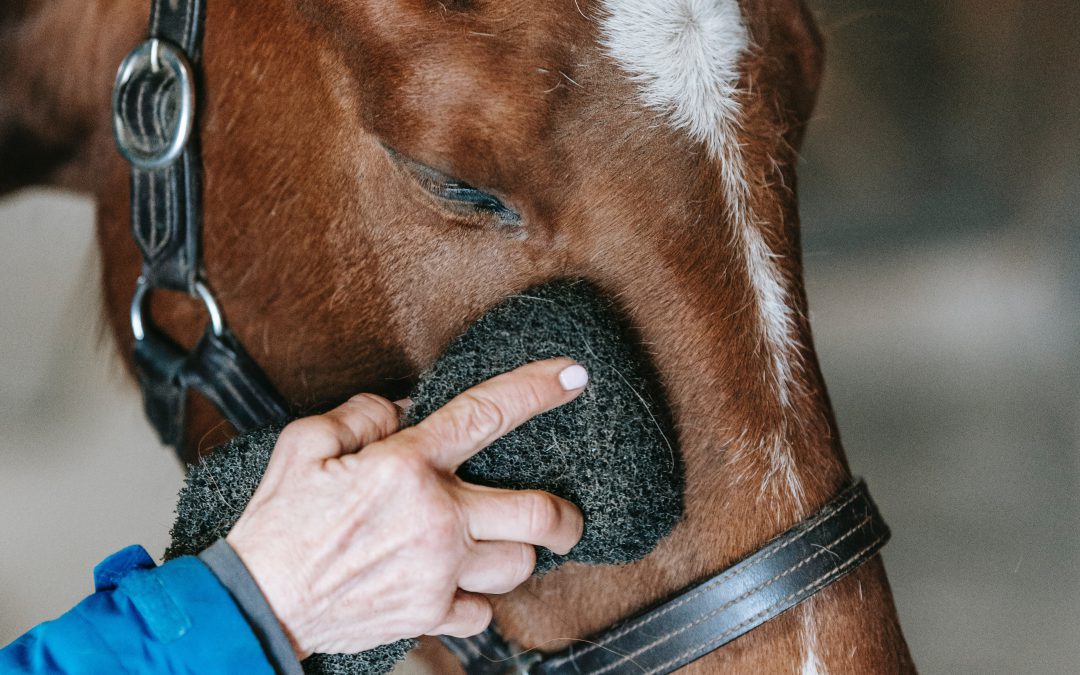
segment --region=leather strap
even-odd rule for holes
[[[178,160],[156,168],[133,167],[131,179],[132,219],[133,233],[144,259],[143,276],[150,285],[192,293],[200,273],[201,255],[201,164],[196,134],[191,134]],[[167,67],[152,67],[119,88],[120,114],[138,145],[148,153],[166,146],[173,130],[179,97],[177,72]],[[195,77],[201,49],[204,3],[200,0],[156,0],[152,3],[149,30],[150,37],[177,48],[186,58]]]
[[[191,352],[186,352],[160,331],[150,327],[144,338],[135,342],[133,357],[137,376],[144,398],[144,411],[164,442],[179,448],[183,444],[189,388],[200,392],[242,433],[263,427],[286,418],[287,410],[270,381],[229,330],[217,336],[212,330],[206,331]]]
[[[884,546],[890,535],[862,480],[848,487],[820,511],[732,567],[641,614],[568,649],[530,661],[504,641],[485,634],[468,640],[444,639],[451,647],[470,675],[486,675],[494,673],[525,673],[531,675],[658,675],[673,672],[749,632],[855,570]]]
[[[203,394],[242,433],[286,418],[287,406],[270,381],[227,326],[218,303],[204,281],[202,265],[202,172],[196,120],[199,65],[205,13],[204,0],[151,0],[149,39],[131,52],[120,68],[113,94],[114,126],[119,151],[131,162],[132,232],[143,258],[141,275],[132,307],[132,325],[136,339],[133,356],[144,400],[144,410],[163,442],[182,451],[188,393],[191,388]],[[158,288],[184,292],[203,301],[211,317],[210,325],[195,348],[188,353],[155,326],[146,309],[149,293]]]

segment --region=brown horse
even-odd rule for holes
[[[823,505],[850,476],[813,349],[801,275],[794,165],[823,67],[821,39],[801,0],[234,0],[209,3],[203,62],[205,85],[200,121],[205,177],[205,267],[232,327],[290,403],[302,410],[324,407],[362,389],[394,397],[405,392],[451,337],[499,300],[532,284],[560,277],[586,277],[612,294],[637,326],[662,378],[675,419],[688,480],[686,518],[652,555],[634,565],[610,568],[569,565],[496,601],[496,616],[503,633],[526,647],[553,648],[583,637],[746,555]],[[116,65],[145,31],[147,3],[142,0],[6,0],[0,14],[0,190],[46,181],[96,194],[108,318],[125,355],[133,343],[126,315],[141,261],[129,233],[127,167],[114,150],[109,129],[109,94]],[[684,672],[907,672],[913,669],[879,557],[803,604],[688,668]],[[199,307],[180,297],[155,297],[153,312],[161,325],[190,345],[205,320]],[[226,436],[215,412],[197,405],[188,424],[192,455]],[[449,180],[473,185],[501,208],[479,209],[446,196]]]

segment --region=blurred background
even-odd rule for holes
[[[829,44],[828,74],[801,168],[806,273],[816,340],[853,469],[866,477],[895,534],[884,553],[911,648],[924,673],[1069,673],[1080,663],[1080,198],[1080,3],[1070,0],[811,0]],[[34,191],[0,200],[0,574],[0,645],[37,622],[66,610],[91,589],[90,567],[128,542],[141,542],[156,556],[164,550],[181,469],[144,422],[137,395],[101,330],[90,201],[72,195]]]

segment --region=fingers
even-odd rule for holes
[[[362,393],[353,397],[340,406],[323,416],[339,423],[337,427],[345,437],[339,439],[352,442],[343,443],[344,452],[355,452],[367,445],[383,439],[397,431],[400,424],[400,408],[386,399],[375,395]]]
[[[572,503],[542,491],[513,491],[468,485],[460,494],[466,516],[469,535],[476,541],[505,541],[525,543],[545,547],[558,554],[567,554],[580,539],[583,531],[583,516]]]
[[[502,594],[511,591],[530,577],[535,568],[536,562],[535,548],[528,544],[501,541],[499,542],[478,542],[473,547],[472,555],[467,559],[458,583],[461,590],[487,594]]]
[[[380,440],[396,432],[399,427],[399,409],[386,399],[370,394],[359,394],[327,413],[297,420],[286,426],[279,437],[278,447],[316,459],[327,459],[357,452],[365,446]]]
[[[475,635],[483,631],[490,623],[492,619],[492,605],[484,596],[458,589],[449,611],[443,623],[431,630],[428,635],[444,635],[463,638]]]
[[[577,396],[587,383],[588,376],[584,368],[570,360],[559,358],[532,363],[484,382],[464,392],[407,432],[418,437],[418,443],[437,466],[452,472],[472,455],[534,416],[568,402]]]

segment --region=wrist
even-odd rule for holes
[[[297,659],[302,661],[313,653],[312,649],[306,647],[300,635],[299,627],[305,624],[300,613],[304,604],[298,601],[297,594],[289,589],[287,584],[282,583],[282,575],[276,565],[268,562],[257,546],[250,545],[244,536],[231,532],[224,538],[242,563],[274,617]]]

